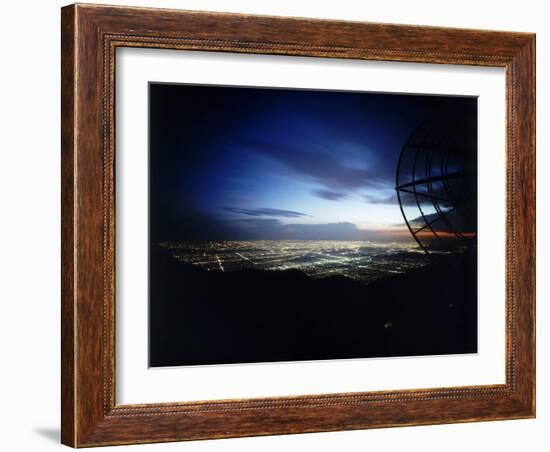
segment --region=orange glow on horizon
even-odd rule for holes
[[[393,227],[381,229],[378,229],[378,232],[383,233],[386,237],[402,238],[400,239],[409,237],[413,240],[413,236],[407,227]],[[453,239],[459,239],[461,238],[454,233],[446,231],[434,231],[440,238],[452,240]],[[424,230],[417,233],[417,237],[423,239],[436,239],[436,237],[431,230]],[[476,232],[461,232],[460,235],[468,239],[472,239],[476,237]]]

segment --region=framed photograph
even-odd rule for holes
[[[535,38],[534,34],[75,4],[62,8],[62,443],[78,447],[523,418],[535,417]]]

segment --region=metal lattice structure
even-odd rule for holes
[[[477,184],[476,179],[477,167],[476,158],[477,142],[475,125],[467,121],[458,121],[454,118],[444,116],[423,123],[410,135],[402,149],[398,162],[396,176],[396,190],[401,211],[408,229],[422,249],[428,254],[433,251],[451,251],[473,246],[476,240],[477,218]]]

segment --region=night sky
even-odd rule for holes
[[[150,230],[152,243],[167,240],[283,240],[287,239],[374,240],[409,239],[395,195],[395,172],[400,151],[411,132],[424,121],[449,111],[473,115],[477,107],[473,98],[324,91],[207,86],[150,83]]]

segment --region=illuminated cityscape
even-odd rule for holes
[[[429,260],[415,242],[382,242],[313,240],[297,241],[285,240],[281,241],[267,240],[255,241],[215,241],[193,242],[164,242],[160,245],[168,249],[176,260],[212,271],[232,272],[247,269],[278,271],[294,269],[299,270],[313,278],[324,278],[332,276],[343,276],[367,284],[378,279],[394,274],[400,274],[427,264]]]

